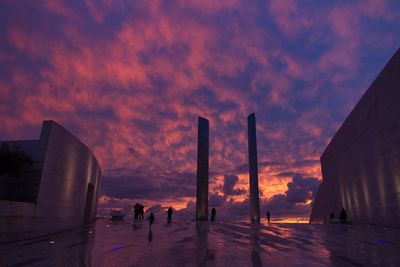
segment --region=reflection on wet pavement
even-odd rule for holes
[[[0,245],[0,266],[142,266],[310,266],[400,266],[400,230],[375,226],[357,225],[320,225],[298,224],[252,224],[245,222],[231,222],[199,223],[177,220],[171,224],[155,223],[150,233],[147,222],[133,222],[111,223],[103,218],[90,226],[47,236]]]

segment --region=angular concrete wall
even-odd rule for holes
[[[198,117],[198,141],[197,164],[197,173],[196,212],[196,220],[201,221],[208,221],[208,194],[209,172],[209,122],[206,118]]]
[[[41,168],[39,191],[35,203],[25,203],[0,200],[0,234],[7,234],[8,238],[27,235],[34,235],[40,233],[57,231],[75,227],[95,219],[97,209],[98,195],[101,178],[101,170],[96,159],[90,150],[78,139],[61,126],[53,121],[44,121],[40,139],[33,150],[27,153],[33,157],[35,169]],[[93,188],[91,201],[87,201],[88,186]],[[20,145],[22,150],[24,145]]]
[[[343,206],[346,210],[350,220],[356,223],[391,225],[398,226],[400,222],[400,49],[390,60],[357,104],[331,141],[321,157],[321,161],[323,181],[320,187],[311,213],[310,222],[328,222],[330,213],[334,212],[336,217]]]

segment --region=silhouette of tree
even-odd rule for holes
[[[13,176],[17,175],[26,167],[30,167],[33,165],[33,161],[30,156],[29,156],[16,145],[14,144],[11,148],[7,143],[3,143],[0,149],[0,175],[9,174]]]

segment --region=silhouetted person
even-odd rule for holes
[[[341,224],[346,224],[347,220],[347,214],[344,208],[341,209],[343,210],[341,210],[339,218],[341,222]]]
[[[151,227],[154,222],[155,218],[152,212],[151,213],[149,217],[147,217],[147,220],[149,221],[150,229],[150,233],[151,231]]]
[[[168,224],[170,224],[172,220],[172,214],[173,210],[171,205],[168,210]]]
[[[149,222],[149,230],[148,239],[150,243],[152,240],[152,229],[151,229],[153,222],[154,224],[155,217],[151,211],[151,213],[149,217],[147,217],[147,219]]]
[[[142,220],[144,219],[144,206],[141,204],[139,204],[139,219]]]
[[[331,213],[330,216],[330,223],[332,223],[335,218],[335,217],[334,213]]]
[[[268,209],[266,215],[268,223],[269,225],[270,223],[270,213]]]
[[[215,221],[216,217],[216,209],[214,208],[212,208],[211,213],[211,221]]]
[[[134,219],[137,220],[138,220],[139,214],[139,203],[136,203],[134,207]]]

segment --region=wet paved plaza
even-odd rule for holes
[[[0,245],[0,266],[128,266],[293,266],[400,266],[400,230],[374,226],[287,224],[268,224],[253,225],[247,222],[226,223],[222,222],[197,224],[189,221],[175,220],[171,225],[158,221],[154,224],[150,237],[148,222],[133,222],[112,223],[104,219],[100,219],[89,227],[76,229],[57,234]]]

